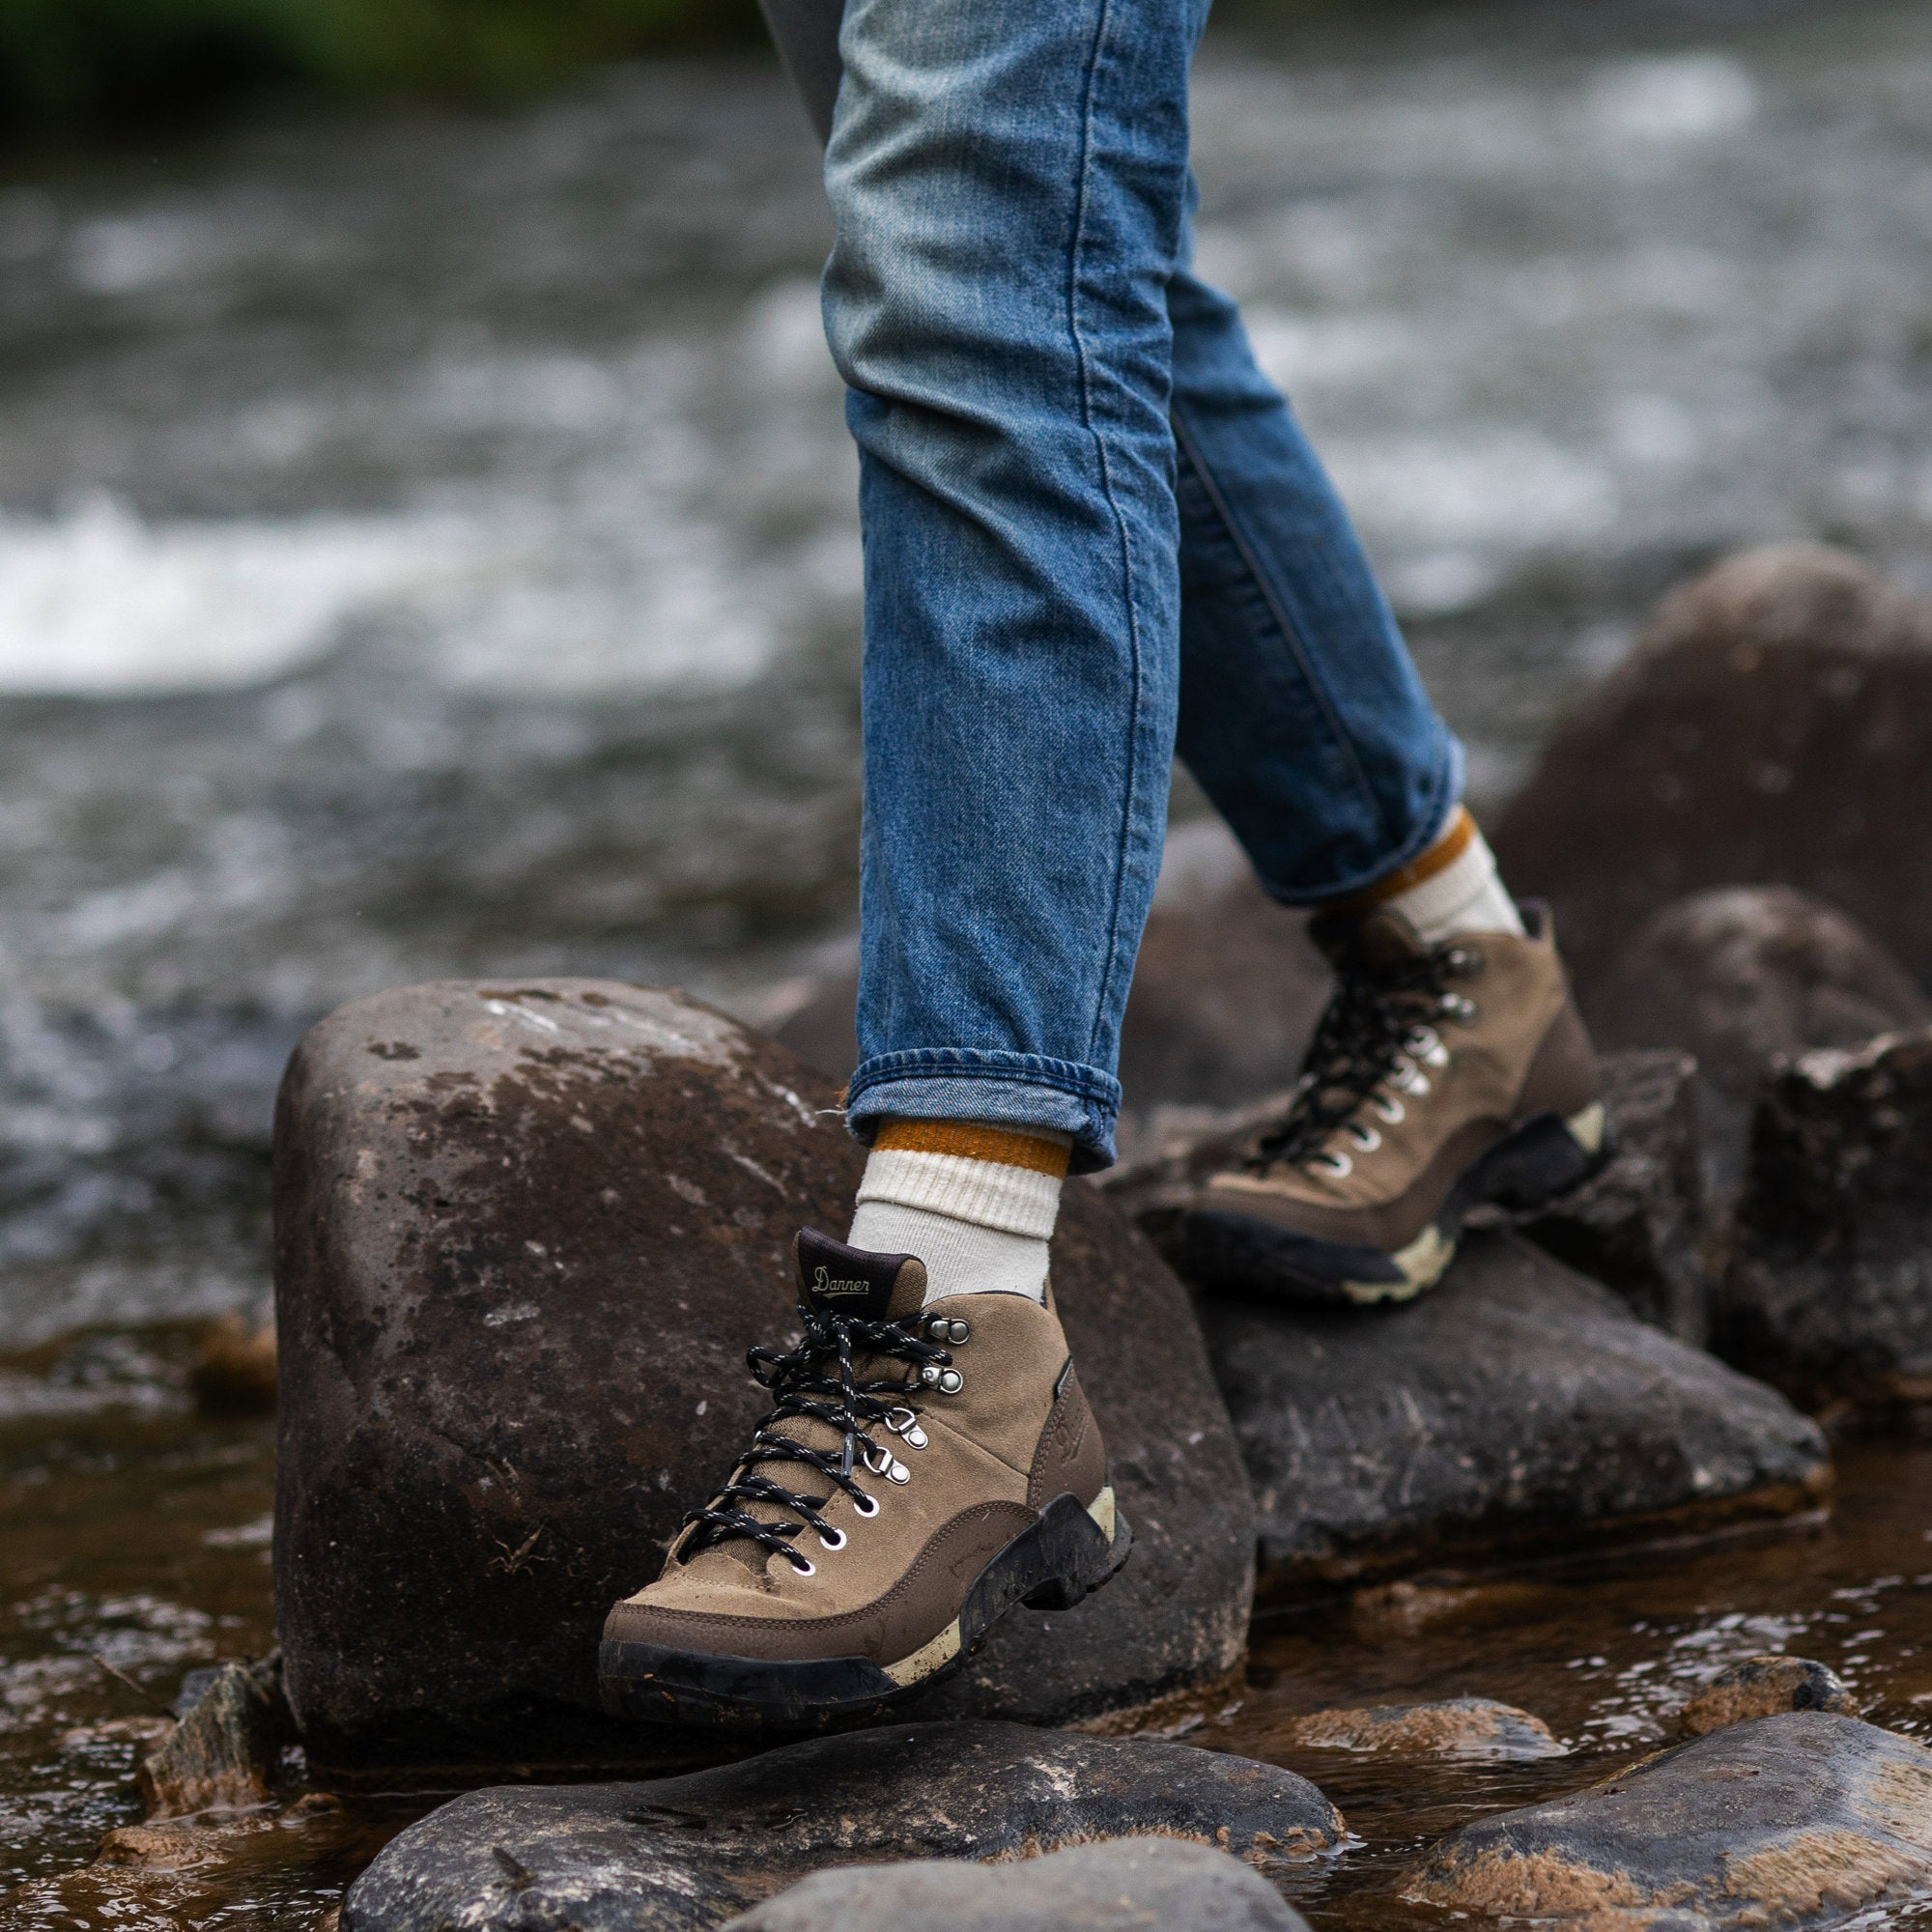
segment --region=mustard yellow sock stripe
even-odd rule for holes
[[[1441,836],[1421,854],[1382,879],[1348,898],[1337,902],[1337,909],[1348,911],[1367,910],[1406,893],[1448,868],[1462,857],[1477,835],[1477,825],[1465,807],[1460,806]]]
[[[1070,1163],[1070,1148],[1012,1129],[982,1123],[949,1121],[889,1119],[880,1125],[872,1145],[878,1151],[952,1155],[1024,1169],[1059,1179],[1065,1178]]]

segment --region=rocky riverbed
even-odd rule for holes
[[[1387,1927],[1501,1919],[1692,1929],[1932,1923],[1932,1451],[1929,932],[1919,842],[1932,704],[1916,212],[1923,206],[1921,15],[1768,5],[1605,8],[1566,25],[1516,7],[1208,55],[1201,120],[1208,267],[1249,296],[1264,346],[1335,452],[1474,768],[1511,880],[1550,898],[1606,1059],[1616,1160],[1548,1213],[1482,1227],[1429,1301],[1347,1319],[1190,1297],[1176,1185],[1272,1104],[1324,995],[1320,963],[1184,799],[1124,1042],[1129,1161],[1072,1197],[1056,1279],[1140,1544],[1122,1578],[1064,1619],[1017,1611],[964,1671],[881,1734],[727,1756],[601,1720],[587,1692],[587,1634],[750,1414],[731,1359],[787,1321],[779,1249],[798,1216],[835,1217],[858,1158],[829,1112],[850,1057],[851,526],[804,273],[819,240],[783,103],[740,72],[642,71],[519,119],[248,135],[147,183],[110,170],[0,196],[1,440],[23,482],[0,549],[39,616],[3,632],[0,793],[0,1912],[24,1927],[697,1925],[1042,1924],[1124,1895],[1164,1924]],[[279,1337],[267,1330],[268,1094],[299,1038],[276,1136]],[[1794,545],[1709,559],[1764,535],[1833,537],[1864,554]],[[840,1889],[816,1867],[911,1858]]]

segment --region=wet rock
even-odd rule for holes
[[[1095,1840],[1154,1836],[1194,1840],[1261,1865],[1310,1858],[1340,1843],[1343,1821],[1314,1784],[1276,1767],[1173,1744],[1047,1733],[1009,1723],[906,1725],[803,1742],[743,1762],[645,1783],[481,1790],[461,1797],[403,1833],[348,1892],[343,1932],[425,1932],[455,1923],[476,1932],[566,1922],[581,1932],[653,1932],[719,1925],[816,1869],[895,1858],[1009,1861]]]
[[[816,1873],[730,1922],[727,1932],[1079,1932],[1079,1928],[1154,1928],[1171,1932],[1306,1932],[1306,1923],[1262,1877],[1222,1851],[1182,1841],[1144,1838],[1071,1848],[1013,1865],[983,1868],[942,1860]]]
[[[1924,841],[1894,830],[1932,822],[1932,608],[1886,584],[1851,556],[1798,545],[1756,552],[1726,561],[1666,601],[1634,656],[1569,718],[1492,836],[1512,889],[1552,900],[1559,934],[1587,1004],[1638,924],[1669,901],[1712,886],[1790,885],[1819,895],[1856,920],[1920,980],[1932,978],[1932,900]]]
[[[1759,1086],[1778,1055],[1814,1047],[1853,1047],[1883,1032],[1913,1028],[1932,1021],[1932,1005],[1895,959],[1853,920],[1813,895],[1786,887],[1734,888],[1698,893],[1661,909],[1634,936],[1592,1001],[1589,1016],[1596,1038],[1605,1048],[1680,1048],[1695,1056],[1702,1082],[1704,1130],[1714,1186],[1728,1195],[1741,1178],[1749,1118]]]
[[[1720,1672],[1687,1703],[1680,1717],[1684,1729],[1693,1735],[1703,1735],[1734,1723],[1793,1711],[1819,1711],[1856,1716],[1856,1707],[1844,1683],[1829,1666],[1812,1660],[1769,1654],[1745,1659]]]
[[[282,1746],[292,1735],[291,1718],[282,1694],[277,1658],[254,1664],[228,1663],[213,1671],[165,1739],[137,1767],[137,1783],[151,1819],[165,1819],[215,1808],[238,1809],[265,1804],[270,1796]]]
[[[1766,1085],[1755,1115],[1745,1184],[1737,1207],[1730,1260],[1717,1306],[1714,1344],[1726,1358],[1785,1389],[1807,1406],[1835,1411],[1910,1409],[1932,1400],[1932,1199],[1925,1182],[1932,1161],[1932,1029],[1880,1037],[1856,1053],[1820,1050],[1798,1057]]]
[[[205,1335],[189,1378],[198,1406],[209,1414],[266,1414],[273,1412],[276,1397],[276,1338],[271,1319],[257,1320],[238,1313],[222,1317]]]
[[[608,1605],[653,1574],[685,1508],[730,1465],[768,1401],[744,1373],[744,1350],[794,1327],[787,1245],[801,1222],[841,1228],[864,1155],[838,1123],[832,1089],[782,1049],[681,996],[595,981],[546,980],[406,988],[342,1009],[311,1033],[292,1062],[279,1107],[276,1212],[282,1389],[274,1560],[288,1683],[312,1759],[622,1764],[691,1760],[688,1736],[611,1723],[596,1712],[594,1648]],[[1127,1571],[1072,1613],[1013,1612],[961,1675],[907,1712],[1065,1721],[1215,1682],[1242,1659],[1252,1578],[1253,1524],[1238,1461],[1183,1292],[1137,1236],[1092,1189],[1073,1190],[1056,1240],[1056,1290],[1138,1542]]]
[[[1203,1299],[1199,1306],[1211,1355],[1257,1497],[1265,1595],[1286,1598],[1449,1560],[1643,1540],[1815,1508],[1830,1481],[1822,1435],[1779,1396],[1634,1318],[1617,1297],[1511,1233],[1474,1233],[1442,1283],[1407,1306],[1346,1312]]]
[[[1171,836],[1157,900],[1145,931],[1122,1026],[1120,1073],[1124,1094],[1122,1151],[1138,1154],[1150,1146],[1163,1109],[1231,1108],[1293,1084],[1333,981],[1328,967],[1305,937],[1305,916],[1274,904],[1262,891],[1219,820],[1179,828]],[[856,969],[831,980],[776,1031],[778,1038],[840,1082],[856,1065]]]
[[[1606,1053],[1603,1056],[1604,1094],[1615,1153],[1598,1174],[1552,1204],[1519,1221],[1524,1235],[1557,1258],[1614,1291],[1636,1316],[1695,1346],[1707,1339],[1710,1294],[1705,1255],[1706,1216],[1698,1066],[1690,1055],[1668,1051]]]
[[[1318,1711],[1297,1716],[1269,1728],[1270,1743],[1294,1750],[1331,1749],[1397,1757],[1518,1762],[1567,1754],[1542,1719],[1515,1707],[1486,1698],[1464,1697],[1435,1702]]]
[[[1932,1753],[1918,1744],[1845,1717],[1802,1711],[1731,1727],[1655,1755],[1578,1794],[1465,1825],[1435,1847],[1402,1892],[1405,1899],[1460,1913],[1529,1918],[1540,1924],[1703,1932],[1828,1925],[1932,1882]]]

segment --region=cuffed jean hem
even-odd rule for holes
[[[1023,1053],[961,1048],[918,1048],[875,1056],[859,1065],[846,1089],[846,1123],[857,1137],[867,1143],[883,1117],[964,1121],[1057,1130],[1073,1136],[1070,1172],[1086,1174],[1111,1165],[1116,1158],[1115,1132],[1122,1090],[1112,1075],[1087,1065]]]
[[[1380,882],[1423,853],[1440,834],[1463,795],[1465,781],[1465,755],[1461,742],[1444,729],[1433,779],[1406,838],[1368,867],[1314,887],[1285,887],[1258,872],[1263,887],[1276,902],[1293,907],[1319,907],[1329,902],[1348,898]]]

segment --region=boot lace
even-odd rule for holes
[[[1401,1099],[1384,1090],[1426,1092],[1417,1060],[1439,1065],[1446,1060],[1433,1021],[1444,1015],[1463,1015],[1474,1010],[1448,987],[1448,980],[1473,970],[1474,955],[1452,943],[1408,959],[1371,965],[1355,957],[1338,963],[1338,986],[1316,1030],[1292,1106],[1280,1124],[1258,1142],[1243,1165],[1255,1172],[1322,1160],[1329,1141],[1375,1099],[1384,1121],[1399,1122],[1403,1112]]]
[[[927,1367],[951,1367],[951,1352],[914,1333],[906,1323],[869,1320],[800,1303],[805,1331],[798,1347],[786,1352],[757,1346],[748,1351],[747,1364],[754,1379],[777,1397],[773,1409],[755,1426],[752,1445],[713,1501],[685,1515],[682,1529],[696,1528],[685,1555],[735,1538],[749,1539],[809,1576],[813,1566],[792,1543],[809,1526],[832,1548],[843,1538],[819,1513],[832,1495],[797,1492],[760,1472],[763,1464],[805,1464],[852,1498],[862,1514],[870,1517],[879,1507],[856,1480],[859,1466],[883,1475],[892,1465],[891,1450],[871,1434],[880,1428],[910,1438],[919,1412],[907,1400]],[[781,1423],[808,1418],[839,1431],[841,1446],[817,1450],[781,1433]],[[909,1365],[910,1377],[872,1376],[861,1380],[854,1370],[854,1356],[872,1358],[867,1367],[894,1362]],[[777,1506],[795,1515],[795,1521],[765,1521],[750,1514],[748,1505]]]

